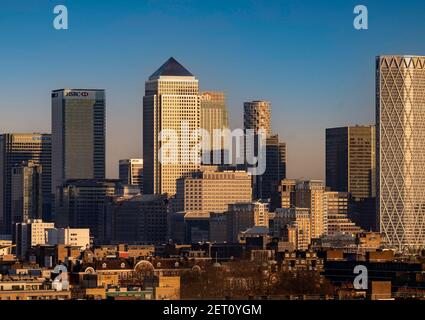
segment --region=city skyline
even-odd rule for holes
[[[1,61],[9,61],[3,68],[6,77],[1,80],[0,128],[2,132],[50,132],[50,91],[64,87],[105,88],[107,97],[107,177],[114,178],[118,176],[118,159],[141,157],[141,110],[144,81],[155,68],[172,55],[200,79],[201,89],[224,91],[228,100],[231,128],[242,127],[243,102],[262,99],[272,102],[272,128],[288,145],[288,177],[324,179],[324,152],[325,128],[359,124],[374,124],[374,68],[375,56],[386,53],[420,54],[425,51],[424,44],[416,40],[423,24],[419,16],[425,5],[417,0],[397,10],[398,25],[394,23],[392,8],[382,8],[376,0],[368,3],[370,14],[370,26],[368,31],[357,31],[352,26],[354,1],[300,4],[292,1],[263,4],[252,0],[243,10],[238,8],[238,1],[223,6],[219,3],[205,2],[201,4],[177,2],[173,5],[166,1],[160,3],[134,4],[116,11],[117,5],[110,4],[99,7],[79,1],[63,1],[68,6],[70,17],[70,29],[62,32],[55,31],[49,24],[52,7],[28,0],[24,6],[7,0],[4,5],[9,10],[7,18],[0,12],[1,28],[7,31],[0,35],[5,48],[0,55]],[[186,47],[184,41],[173,39],[174,35],[184,31],[199,45]],[[162,27],[150,34],[145,27],[156,19],[165,19]],[[144,46],[152,37],[164,39],[159,47]],[[249,66],[252,61],[259,61],[258,67],[251,71]],[[23,19],[29,19],[25,28],[18,23]],[[132,143],[121,143],[129,136],[133,136]],[[217,50],[195,49],[211,46]],[[43,66],[61,66],[47,70]],[[27,115],[30,122],[22,118],[23,113]],[[70,51],[69,43],[77,43]],[[319,81],[325,73],[328,77],[323,81]],[[119,52],[111,47],[122,47]],[[95,43],[92,50],[87,44]],[[301,36],[305,42],[298,42]],[[31,23],[31,31],[26,30]],[[309,95],[301,94],[307,90]]]

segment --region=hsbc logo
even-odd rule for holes
[[[79,92],[81,91],[70,91],[65,93],[65,97],[87,97],[89,96],[89,92],[83,91]]]

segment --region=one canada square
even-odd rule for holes
[[[176,181],[183,176],[189,175],[200,168],[199,154],[196,150],[199,140],[190,138],[191,134],[200,128],[200,101],[198,80],[183,66],[173,58],[170,58],[155,72],[149,78],[145,85],[145,95],[143,99],[143,144],[144,166],[144,181],[143,188],[145,194],[162,194],[166,193],[170,196],[174,196],[176,192]],[[174,141],[169,133],[176,133],[178,141]],[[196,154],[191,153],[194,149]]]
[[[416,249],[423,248],[425,244],[425,57],[413,56],[379,56],[376,61],[377,89],[377,107],[376,111],[377,125],[377,187],[378,198],[377,203],[380,231],[384,234],[389,246],[401,251],[408,249]]]

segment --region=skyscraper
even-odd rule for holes
[[[263,175],[257,177],[260,179],[260,188],[258,198],[267,199],[272,197],[273,186],[277,185],[280,181],[286,178],[286,143],[279,141],[279,135],[273,135],[266,139],[266,169]]]
[[[224,141],[223,136],[220,140],[220,147],[216,148],[214,140],[214,130],[221,130],[229,128],[228,119],[228,113],[226,105],[226,101],[224,93],[220,92],[207,91],[200,94],[201,112],[201,128],[207,131],[210,136],[210,140],[209,144],[211,151],[210,163],[219,164],[223,164],[224,154]],[[218,159],[214,159],[214,150],[216,154],[220,151],[220,156]],[[219,159],[220,163],[217,163]]]
[[[167,194],[172,197],[176,192],[176,180],[200,168],[199,151],[194,155],[199,139],[190,139],[191,133],[200,128],[200,101],[198,80],[189,71],[173,58],[170,58],[155,72],[149,78],[145,85],[145,95],[143,99],[143,145],[144,167],[144,194]],[[170,141],[168,134],[174,131],[177,135],[177,141]]]
[[[143,159],[125,159],[119,161],[119,178],[122,183],[129,185],[135,186],[139,186],[142,193],[143,191]]]
[[[425,57],[415,56],[379,56],[376,60],[376,84],[377,156],[377,207],[379,215],[379,226],[389,245],[401,251],[407,248],[423,248],[425,243]]]
[[[111,217],[107,215],[106,205],[110,197],[115,196],[119,181],[115,180],[83,179],[81,180],[69,180],[60,187],[57,188],[56,209],[56,220],[55,222],[58,227],[65,228],[69,227],[74,228],[86,228],[90,229],[90,233],[94,238],[95,243],[104,243],[110,239],[111,233]]]
[[[375,140],[375,126],[355,126],[326,129],[326,186],[331,188],[332,191],[349,192],[354,199],[363,199],[376,196],[376,182],[375,177],[376,173]]]
[[[105,119],[105,90],[92,89],[61,89],[52,91],[52,192],[55,193],[56,187],[60,186],[69,179],[105,179],[105,132],[106,128]]]
[[[19,166],[12,168],[11,199],[12,223],[16,223],[25,222],[30,219],[41,219],[42,217],[43,202],[42,181],[42,166],[32,161],[28,161],[23,163]]]
[[[266,101],[254,101],[250,102],[244,102],[244,128],[254,130],[256,134],[260,129],[264,129],[268,137],[271,133],[271,126],[270,122],[271,114],[271,110],[270,103]]]
[[[325,189],[322,181],[317,181],[313,180],[311,181],[301,181],[297,183],[296,188],[296,207],[303,208],[308,208],[310,211],[310,218],[311,238],[318,238],[323,235],[327,233],[327,218],[325,214],[324,201],[324,193]]]
[[[17,133],[15,134],[4,134],[0,135],[0,232],[6,234],[12,234],[12,169],[26,161],[31,161],[42,166],[42,182],[43,204],[43,219],[50,220],[51,188],[51,134],[32,133],[34,134]]]

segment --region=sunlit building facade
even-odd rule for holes
[[[200,139],[190,138],[191,133],[200,128],[200,101],[198,80],[189,71],[173,58],[169,58],[156,72],[151,75],[145,85],[145,95],[143,99],[143,145],[144,167],[144,194],[162,194],[167,193],[170,197],[176,194],[176,180],[198,170],[200,166],[200,152],[196,149]],[[177,141],[169,141],[170,136],[161,138],[161,134],[166,134],[174,131],[177,135]]]
[[[377,176],[378,196],[377,205],[379,216],[379,229],[384,235],[388,245],[401,251],[405,249],[417,249],[425,247],[425,57],[413,56],[379,56],[376,60],[376,78],[377,85],[376,102],[377,138],[377,158],[378,172]]]

